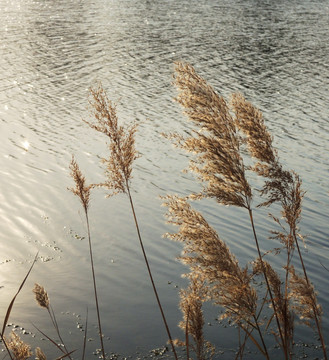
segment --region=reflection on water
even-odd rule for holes
[[[179,274],[185,269],[173,259],[181,252],[179,246],[160,238],[167,230],[157,195],[174,192],[184,194],[199,187],[190,178],[179,171],[186,166],[187,159],[173,150],[160,133],[175,130],[184,131],[187,126],[179,108],[172,102],[175,92],[171,85],[173,62],[178,59],[191,62],[200,74],[225,95],[239,90],[263,111],[284,163],[301,174],[307,191],[302,228],[309,236],[305,253],[310,274],[317,287],[324,310],[328,310],[328,285],[321,280],[327,277],[328,259],[328,111],[329,65],[328,61],[329,27],[329,2],[325,0],[293,2],[281,1],[161,1],[73,1],[5,0],[0,2],[0,157],[0,217],[1,221],[0,264],[1,308],[2,314],[38,250],[41,258],[15,306],[12,321],[35,333],[31,320],[44,329],[50,329],[47,319],[35,305],[31,291],[34,282],[39,282],[47,288],[61,324],[72,347],[81,348],[81,325],[89,305],[90,338],[96,338],[92,293],[83,218],[79,204],[65,189],[72,185],[67,169],[73,152],[90,182],[102,181],[102,173],[98,158],[106,153],[104,139],[89,129],[80,119],[88,117],[87,104],[88,89],[97,79],[102,81],[110,96],[118,105],[121,120],[136,120],[139,124],[137,146],[142,156],[137,162],[133,181],[134,195],[147,249],[174,336],[182,336],[176,326],[180,315],[177,307],[179,286],[183,284]],[[103,192],[98,191],[92,197],[91,219],[101,303],[108,350],[131,354],[138,346],[144,350],[163,345],[166,338],[143,263],[126,199],[120,196],[105,201]],[[202,208],[243,263],[256,253],[249,238],[248,218],[235,209],[222,209],[209,202]],[[230,343],[223,357],[231,358],[236,345],[229,340],[236,335],[233,329],[221,335],[221,344]],[[266,239],[270,223],[265,214],[258,214],[259,234]],[[91,341],[90,352],[98,346],[96,341]],[[209,332],[209,340],[216,341],[213,332]],[[213,324],[216,313],[206,320]],[[301,339],[309,338],[309,333],[301,333]],[[272,245],[265,241],[264,249]],[[328,329],[326,318],[323,325]]]

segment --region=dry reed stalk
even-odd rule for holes
[[[164,235],[171,240],[178,241],[184,243],[183,254],[178,258],[190,267],[193,274],[198,274],[207,284],[207,295],[215,304],[223,307],[225,311],[221,318],[228,318],[239,325],[244,330],[251,327],[258,332],[260,339],[260,344],[253,338],[258,347],[268,359],[268,354],[267,350],[256,314],[257,306],[257,295],[255,290],[251,284],[252,275],[248,274],[247,268],[243,269],[240,267],[237,260],[231,252],[225,242],[221,240],[217,233],[207,222],[202,215],[191,207],[186,198],[170,195],[163,198],[163,203],[168,209],[166,215],[168,223],[179,226],[179,230],[175,233],[168,233]],[[190,323],[195,320],[191,317],[196,314],[191,312],[190,317]],[[251,336],[250,331],[247,336]]]
[[[287,231],[278,218],[272,216],[275,222],[277,222],[284,232],[274,232],[276,236],[283,244],[287,251],[286,277],[285,286],[285,298],[288,302],[288,291],[290,271],[290,263],[296,246],[304,275],[304,280],[307,284],[309,290],[313,289],[308,277],[298,242],[298,225],[300,221],[302,208],[302,201],[305,193],[301,188],[302,183],[299,176],[293,171],[284,170],[279,160],[277,152],[273,147],[273,139],[264,124],[262,113],[257,109],[240,94],[233,94],[231,103],[236,115],[235,120],[238,128],[245,134],[249,152],[252,157],[256,158],[258,162],[254,165],[253,170],[259,175],[266,179],[265,184],[261,190],[261,194],[267,196],[267,200],[258,206],[268,206],[275,202],[279,202],[282,207],[281,214],[288,228]],[[314,290],[310,298],[312,301],[313,320],[315,321],[317,330],[322,346],[324,358],[327,359],[326,348],[321,327],[321,315],[318,311],[318,306]]]
[[[166,330],[175,358],[177,360],[177,356],[172,338],[154,281],[142,238],[133,200],[130,189],[130,184],[132,176],[133,163],[139,156],[135,148],[135,135],[137,128],[136,124],[125,126],[119,125],[116,109],[115,105],[111,102],[101,84],[100,83],[97,87],[90,89],[90,104],[91,114],[94,119],[94,122],[85,121],[91,128],[105,135],[108,141],[109,156],[101,160],[105,165],[105,182],[93,186],[104,187],[109,191],[108,198],[118,193],[123,193],[128,196],[136,229],[139,241],[152,286],[156,299]]]
[[[71,176],[75,183],[75,188],[68,188],[74,195],[78,196],[82,204],[84,209],[87,227],[88,239],[90,261],[91,265],[91,270],[93,282],[94,296],[96,308],[98,324],[100,341],[102,354],[103,359],[106,359],[105,348],[104,346],[100,312],[98,297],[95,270],[93,255],[91,235],[89,221],[89,215],[88,211],[89,207],[91,190],[95,185],[86,185],[86,181],[74,157],[73,156],[70,164]]]
[[[252,196],[251,188],[246,178],[245,167],[241,153],[240,148],[245,142],[238,132],[237,121],[231,114],[230,109],[223,97],[219,96],[205,80],[197,74],[192,66],[188,64],[176,63],[175,74],[175,84],[179,90],[179,94],[176,100],[183,106],[188,117],[196,126],[198,130],[193,130],[192,135],[185,138],[176,134],[169,135],[175,142],[177,146],[195,155],[188,168],[197,175],[204,185],[202,193],[192,194],[193,198],[200,199],[204,197],[214,198],[220,203],[226,205],[233,205],[246,208],[248,211],[259,258],[262,264],[262,256],[255,228],[251,206]],[[288,358],[284,337],[277,315],[274,301],[264,266],[262,265],[263,272],[273,308],[281,341],[286,358]]]
[[[196,130],[192,130],[191,135],[186,137],[174,133],[167,136],[173,140],[176,146],[194,154],[194,159],[190,161],[189,170],[195,173],[203,185],[203,192],[188,196],[193,199],[212,198],[224,205],[232,205],[247,208],[258,254],[258,269],[264,276],[276,321],[280,345],[286,359],[290,359],[293,340],[293,319],[289,291],[291,273],[289,271],[295,248],[297,248],[308,289],[312,289],[306,271],[298,243],[298,226],[301,215],[301,205],[304,194],[299,176],[292,171],[284,170],[279,160],[277,153],[272,144],[273,140],[265,125],[262,113],[251,104],[245,100],[241,94],[233,94],[230,106],[213,89],[204,79],[197,74],[190,64],[176,63],[174,82],[180,92],[176,100],[182,105],[189,120],[196,126]],[[282,209],[281,213],[285,224],[281,224],[280,220],[272,216],[283,230],[274,233],[274,238],[278,238],[286,250],[285,279],[283,289],[278,274],[263,259],[254,223],[253,211],[251,207],[252,191],[246,176],[246,170],[252,170],[266,180],[260,194],[268,198],[258,206],[268,206],[275,202],[281,203]],[[312,307],[317,328],[321,341],[325,359],[327,359],[315,294],[312,295]],[[241,150],[245,145],[251,157],[257,160],[253,166],[245,166]]]

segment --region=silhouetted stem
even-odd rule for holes
[[[88,321],[88,307],[87,309],[86,316],[85,329],[84,338],[83,347],[82,360],[86,359],[85,358],[85,354],[86,346],[87,337]]]
[[[280,324],[278,317],[276,306],[274,300],[270,286],[267,276],[261,253],[257,236],[254,224],[252,209],[248,206],[248,210],[252,228],[255,241],[258,254],[261,263],[262,271],[263,272],[266,284],[270,297],[273,308],[274,313],[276,320],[280,338],[281,338],[283,350],[284,350],[285,359],[288,359],[288,351],[285,340],[283,336]]]
[[[327,360],[327,356],[326,347],[323,336],[321,328],[320,322],[317,315],[315,299],[313,295],[312,298],[312,307],[318,332],[320,339],[324,356],[324,359]],[[294,232],[294,238],[297,249],[302,267],[304,273],[305,279],[306,280],[308,285],[311,286],[306,270],[301,252],[295,231]]]
[[[185,336],[186,350],[186,354],[187,360],[191,359],[190,358],[189,353],[189,333],[188,329],[189,315],[189,306],[188,308],[187,317],[185,329]]]
[[[62,338],[60,334],[59,328],[57,323],[55,315],[53,310],[52,307],[48,306],[47,309],[48,312],[54,327],[61,342],[65,350],[66,354],[69,354],[69,351],[68,351]],[[72,360],[71,356],[69,355],[67,356]]]
[[[92,274],[94,290],[94,294],[96,305],[97,316],[98,320],[99,334],[101,345],[102,355],[104,360],[106,359],[103,341],[103,335],[101,325],[100,313],[99,308],[97,290],[96,284],[96,280],[94,268],[93,255],[91,241],[90,229],[89,222],[88,212],[86,208],[85,207],[85,212],[87,227],[88,235],[89,249],[91,265]]]
[[[265,354],[267,360],[269,360],[270,359],[267,349],[262,333],[258,323],[258,321],[256,317],[257,316],[254,316],[255,324],[261,340]]]
[[[136,215],[132,198],[130,191],[129,184],[127,180],[126,182],[127,193],[129,198],[129,199],[135,224],[140,244],[148,272],[155,296],[160,310],[164,324],[166,329],[171,346],[176,360],[178,360],[178,359],[173,342],[171,335],[161,303],[158,294],[153,278],[149,263],[147,257],[143,243]]]
[[[290,264],[293,256],[293,248],[290,244],[290,238],[292,235],[290,230],[288,245],[286,246],[287,254],[287,261],[285,269],[286,270],[285,277],[285,284],[284,305],[284,326],[285,338],[287,342],[286,344],[288,349],[293,346],[293,341],[289,341],[294,339],[288,339],[288,325],[289,327],[288,320],[289,309],[288,296],[289,275]]]
[[[14,360],[7,345],[7,343],[3,336],[1,336],[1,339],[6,349],[8,354],[10,355],[8,356],[12,359],[10,360]]]

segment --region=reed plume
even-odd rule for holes
[[[265,268],[266,273],[272,292],[277,314],[278,319],[280,322],[281,327],[284,331],[285,345],[291,354],[292,351],[294,332],[294,315],[290,305],[287,298],[287,295],[282,287],[282,282],[278,274],[268,262],[263,260],[263,265]],[[263,270],[262,266],[258,258],[253,265],[254,274],[262,274]],[[273,332],[278,336],[277,332]]]
[[[300,319],[304,321],[308,326],[311,326],[310,320],[315,320],[315,316],[321,319],[322,311],[321,307],[318,303],[315,312],[313,306],[316,302],[317,303],[315,298],[316,293],[312,284],[311,284],[303,277],[297,274],[296,273],[294,267],[291,267],[290,272],[291,275],[290,280],[290,292],[289,296],[294,302],[294,308]]]
[[[43,351],[39,348],[41,347],[37,347],[35,350],[36,360],[47,360],[47,358]]]
[[[89,207],[91,190],[93,186],[94,185],[86,185],[86,180],[80,169],[78,164],[75,159],[73,155],[72,157],[70,167],[71,172],[70,174],[73,179],[75,184],[75,188],[69,188],[70,191],[79,198],[82,204],[85,211],[87,211]]]
[[[191,135],[185,138],[176,134],[169,135],[177,146],[189,152],[194,154],[194,158],[190,163],[189,170],[197,174],[203,185],[203,191],[198,194],[192,194],[190,198],[199,199],[206,197],[215,198],[220,204],[242,207],[248,210],[259,259],[262,263],[262,255],[254,224],[251,205],[252,197],[252,191],[246,176],[246,169],[241,152],[241,146],[245,144],[245,139],[240,135],[236,119],[232,116],[229,106],[223,97],[219,96],[205,80],[197,74],[192,66],[188,64],[176,63],[174,83],[180,92],[176,99],[184,108],[185,113],[190,121],[196,126]],[[264,277],[273,308],[282,344],[284,344],[284,338],[276,312],[275,305],[264,265],[262,265]]]
[[[6,341],[8,348],[10,349],[15,360],[25,360],[31,357],[32,356],[31,347],[31,346],[23,342],[20,338],[16,333],[12,331],[11,334],[10,339]]]
[[[242,269],[239,265],[237,260],[231,252],[225,242],[221,240],[217,233],[208,223],[200,213],[192,208],[186,198],[170,195],[163,198],[164,204],[168,210],[166,215],[168,223],[179,226],[178,232],[164,234],[167,238],[184,243],[183,254],[179,258],[182,262],[186,264],[195,272],[200,273],[203,278],[209,283],[209,295],[215,303],[224,307],[226,311],[223,317],[227,317],[236,322],[244,321],[248,322],[255,316],[257,303],[257,295],[250,283],[251,278],[246,269]]]
[[[39,305],[40,306],[45,308],[48,309],[50,304],[48,294],[44,288],[44,287],[38,284],[35,284],[35,286],[33,290],[33,292],[35,295],[36,300]]]
[[[203,280],[206,284],[207,296],[215,304],[222,307],[226,310],[220,319],[228,318],[234,322],[251,336],[250,328],[258,332],[260,340],[253,339],[262,353],[268,358],[268,354],[257,316],[257,294],[251,283],[252,275],[248,273],[248,269],[240,267],[236,258],[230,251],[225,242],[221,240],[217,233],[208,223],[200,213],[191,207],[186,198],[179,197],[174,195],[167,195],[166,197],[162,197],[164,206],[168,209],[166,214],[167,222],[180,228],[176,233],[168,233],[164,235],[171,240],[183,242],[183,254],[178,258],[184,263],[190,267],[191,273]],[[189,323],[195,321],[200,326],[199,316],[191,312],[188,318],[196,316],[196,319],[189,319]],[[185,307],[184,318],[184,322],[187,316]]]
[[[102,161],[105,165],[105,182],[99,185],[109,189],[108,197],[118,193],[128,193],[129,181],[132,177],[133,161],[138,158],[138,154],[135,148],[135,133],[137,129],[137,124],[132,124],[125,127],[119,124],[115,105],[110,101],[103,87],[100,83],[97,87],[90,89],[90,97],[89,101],[90,105],[91,115],[95,120],[94,122],[88,121],[84,121],[93,129],[106,135],[108,141],[109,155],[107,158],[103,158]]]
[[[194,68],[190,64],[176,63],[174,83],[179,90],[179,94],[176,99],[184,108],[189,120],[193,122],[199,129],[192,131],[192,135],[186,138],[176,135],[171,136],[178,146],[191,153],[195,154],[195,158],[190,163],[189,169],[197,175],[204,185],[203,193],[195,195],[199,198],[203,196],[215,198],[220,204],[231,205],[248,208],[252,197],[251,189],[245,175],[243,160],[240,154],[241,139],[237,134],[235,123],[224,98],[219,96],[207,82],[195,72]]]

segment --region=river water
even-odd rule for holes
[[[225,97],[238,90],[263,111],[283,163],[301,175],[306,192],[301,232],[308,236],[303,251],[309,274],[317,289],[324,312],[323,327],[328,340],[329,289],[328,284],[329,258],[328,234],[329,106],[329,0],[274,1],[258,0],[182,0],[178,1],[140,0],[33,0],[0,0],[0,214],[1,231],[0,250],[0,311],[3,315],[37,252],[40,257],[16,302],[9,323],[33,346],[40,345],[53,359],[58,355],[53,346],[45,341],[34,325],[56,338],[45,311],[36,305],[31,289],[36,281],[46,287],[64,338],[71,349],[81,349],[87,306],[89,310],[87,351],[90,359],[98,344],[84,215],[78,200],[66,189],[72,185],[68,167],[73,153],[89,182],[100,182],[104,177],[99,159],[107,153],[105,139],[86,125],[81,119],[89,119],[87,106],[88,90],[96,81],[101,81],[109,96],[117,104],[120,121],[135,121],[140,125],[135,142],[141,156],[136,162],[132,180],[133,195],[146,249],[173,336],[184,338],[177,326],[180,316],[178,289],[185,284],[179,275],[186,270],[175,258],[180,254],[181,246],[162,238],[162,234],[172,229],[165,223],[159,195],[170,193],[186,194],[200,188],[192,177],[180,172],[187,164],[188,158],[174,149],[160,133],[185,130],[189,127],[178,105],[173,102],[176,92],[172,85],[173,63],[178,60],[187,61]],[[135,357],[165,345],[166,337],[142,258],[127,198],[123,194],[106,200],[101,189],[93,193],[90,214],[96,270],[106,350]],[[239,210],[219,206],[210,201],[198,205],[209,221],[220,233],[243,265],[256,255],[246,214]],[[232,359],[238,344],[236,328],[219,326],[215,320],[217,309],[206,316],[206,335],[223,353],[221,358]],[[296,329],[298,354],[302,357],[307,350],[311,357],[321,356],[313,332]],[[277,245],[267,239],[272,225],[265,211],[256,211],[256,222],[264,251]],[[306,340],[310,347],[302,347]],[[82,356],[77,350],[75,358]]]

